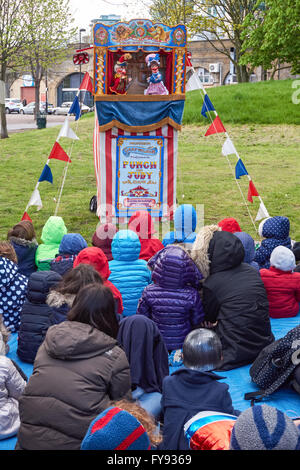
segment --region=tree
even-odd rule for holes
[[[0,81],[5,84],[7,71],[12,65],[18,52],[27,40],[26,36],[26,32],[24,27],[23,8],[25,2],[22,0],[0,0]],[[1,139],[8,137],[6,116],[5,111],[5,104],[0,102],[1,135]]]
[[[187,25],[190,32],[209,42],[215,50],[230,58],[236,68],[238,82],[244,82],[248,81],[252,71],[251,68],[240,64],[240,60],[243,54],[243,39],[242,34],[244,21],[247,15],[252,11],[256,4],[256,0],[191,0],[182,4],[183,0],[166,0],[169,6],[168,15],[170,17],[175,16],[175,3],[178,11],[180,5],[193,5],[193,11],[190,17]],[[156,13],[160,13],[161,21],[166,17],[163,7],[160,9],[156,9]],[[231,41],[235,51],[235,57],[231,54],[227,39]],[[155,4],[160,0],[154,0],[153,4]]]
[[[67,57],[69,50],[69,44],[75,36],[76,29],[72,27],[73,20],[69,9],[69,0],[38,0],[27,0],[24,3],[24,18],[26,25],[26,31],[29,41],[24,46],[18,58],[17,64],[20,69],[29,68],[33,77],[35,89],[35,117],[39,115],[40,92],[40,85],[45,73],[50,66],[61,62]]]
[[[154,0],[152,4],[149,9],[150,14],[153,20],[167,24],[173,26],[181,23],[185,24],[190,21],[193,15],[194,11],[194,6],[192,0]]]
[[[261,66],[266,69],[273,69],[271,79],[276,71],[282,68],[280,64],[289,63],[292,67],[292,73],[300,73],[300,0],[285,0],[283,3],[276,0],[266,0],[265,7],[259,14],[255,11],[248,14],[244,23],[243,40],[243,55],[241,59],[241,64],[250,64],[252,67],[257,66]]]

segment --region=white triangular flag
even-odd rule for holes
[[[35,189],[32,194],[28,204],[27,207],[27,208],[31,206],[37,206],[37,209],[38,211],[43,207],[39,191],[37,190],[39,189]]]
[[[186,91],[190,91],[200,89],[204,90],[203,86],[197,73],[195,71],[188,81],[186,85]]]
[[[260,205],[255,221],[258,221],[265,218],[269,218],[270,217],[268,212],[263,202],[261,201]]]
[[[232,154],[236,154],[237,153],[235,147],[233,143],[229,137],[227,137],[227,138],[223,145],[222,150],[222,154],[225,156]]]
[[[69,126],[68,116],[67,116],[62,126],[58,136],[57,141],[58,141],[60,137],[67,137],[71,139],[78,140],[80,140],[79,139],[75,133]]]

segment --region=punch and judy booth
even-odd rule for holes
[[[137,19],[127,22],[121,22],[110,25],[96,23],[93,30],[94,50],[94,88],[95,110],[94,151],[95,169],[97,185],[97,213],[102,223],[116,217],[126,218],[139,209],[151,210],[151,215],[157,217],[171,217],[175,209],[176,197],[176,176],[178,133],[181,127],[185,98],[186,30],[184,24],[173,27],[143,19]]]

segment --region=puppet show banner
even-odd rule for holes
[[[158,217],[162,217],[163,187],[163,167],[162,163],[164,146],[164,137],[143,137],[139,136],[127,137],[118,137],[117,144],[117,170],[116,193],[116,216],[130,216],[137,209],[150,210],[152,215]]]

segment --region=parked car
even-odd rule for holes
[[[21,108],[20,111],[21,114],[34,114],[35,103],[33,100],[32,102]],[[46,110],[46,105],[42,102],[40,102],[40,114],[45,114]]]
[[[21,100],[12,98],[9,98],[5,99],[5,110],[6,114],[9,114],[14,112],[19,113],[20,113],[20,111],[23,107]]]
[[[54,107],[52,114],[63,115],[67,115],[72,104],[72,102],[64,102],[60,105],[62,106]],[[86,113],[90,111],[90,108],[87,106],[83,104],[81,106],[81,112],[82,114]]]

